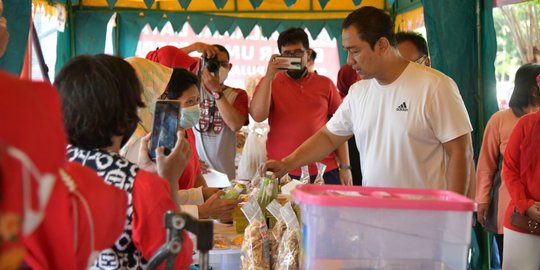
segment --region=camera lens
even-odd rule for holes
[[[214,73],[219,71],[220,63],[217,58],[206,59],[206,66],[209,72],[213,72]]]

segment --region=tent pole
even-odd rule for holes
[[[42,49],[36,29],[33,20],[32,20],[31,24],[32,38],[34,50],[35,50],[39,65],[43,78],[44,79],[48,82],[50,82],[49,73],[48,75],[49,69],[45,62]]]
[[[476,96],[477,103],[478,128],[477,130],[478,142],[482,141],[484,130],[484,99],[483,66],[483,59],[482,50],[483,46],[482,23],[482,4],[481,2],[485,0],[476,0],[476,22],[477,50],[477,98]],[[477,148],[481,147],[478,144]]]

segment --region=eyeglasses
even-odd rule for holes
[[[414,62],[422,65],[426,62],[427,58],[427,55],[423,55],[423,56],[414,61]]]
[[[283,56],[286,56],[301,57],[305,54],[306,50],[300,49],[296,49],[298,50],[290,51],[284,51],[280,54]]]

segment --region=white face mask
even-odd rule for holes
[[[229,69],[224,67],[220,66],[219,71],[220,84],[224,84],[223,83],[226,79],[228,75],[229,71]]]
[[[191,128],[195,126],[199,122],[200,114],[201,113],[199,104],[194,105],[189,107],[183,108],[181,110],[180,126],[185,129]]]

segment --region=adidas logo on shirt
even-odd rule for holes
[[[402,111],[407,112],[408,110],[407,106],[405,102],[404,102],[396,108],[396,111]]]

